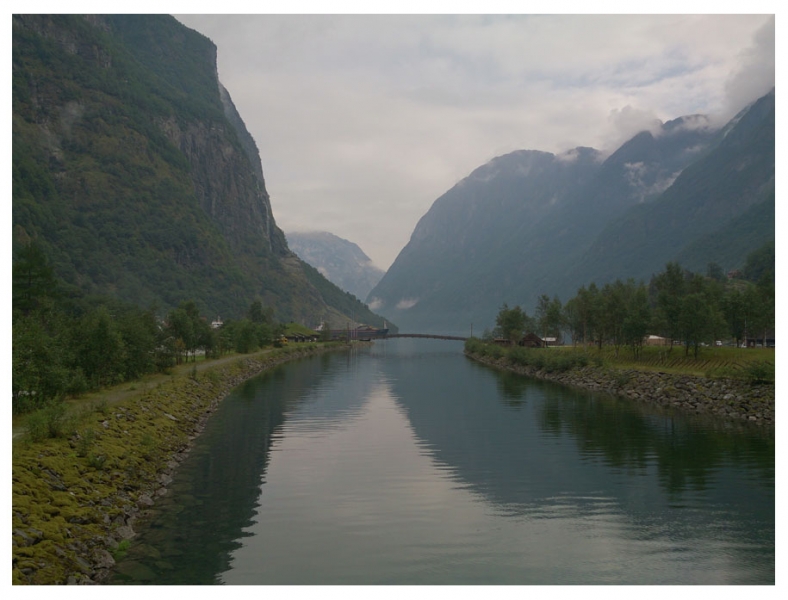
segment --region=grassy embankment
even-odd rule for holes
[[[19,426],[25,429],[13,442],[12,485],[13,584],[44,584],[76,582],[95,576],[102,563],[106,569],[109,555],[119,558],[128,546],[127,535],[119,532],[161,485],[161,475],[174,455],[187,447],[212,406],[241,381],[269,367],[304,354],[340,344],[295,344],[279,349],[267,349],[257,353],[181,365],[169,375],[152,376],[138,382],[103,391],[31,414]]]
[[[711,378],[729,378],[750,381],[760,380],[774,381],[775,349],[754,348],[704,347],[696,359],[692,354],[686,357],[684,347],[676,346],[671,350],[667,347],[644,347],[636,360],[630,348],[622,347],[617,351],[612,347],[580,347],[566,346],[541,349],[507,348],[473,339],[466,342],[466,351],[495,359],[506,358],[514,364],[534,366],[549,371],[565,371],[572,368],[590,365],[623,370],[630,369],[697,376]]]

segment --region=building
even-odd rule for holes
[[[544,347],[548,346],[547,342],[535,334],[533,333],[527,333],[518,343],[519,346],[535,348]]]

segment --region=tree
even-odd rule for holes
[[[496,318],[496,327],[501,336],[506,339],[515,344],[521,339],[527,326],[532,324],[532,320],[527,315],[525,311],[518,305],[510,310],[505,302],[501,308]]]
[[[105,306],[100,306],[82,319],[80,329],[75,332],[76,337],[75,344],[78,349],[77,356],[77,364],[94,387],[100,387],[114,384],[123,380],[125,353],[122,337],[111,315]]]
[[[180,364],[183,360],[184,353],[188,357],[188,353],[195,345],[195,334],[192,319],[182,304],[180,307],[171,311],[167,317],[167,329],[174,341],[174,345],[176,356],[176,364]]]
[[[739,347],[744,339],[747,319],[747,300],[743,291],[737,286],[728,290],[723,299],[722,308],[723,313],[727,326],[727,330],[730,336],[734,338],[737,347]]]
[[[273,321],[273,310],[269,307],[264,309],[260,300],[255,300],[250,306],[247,316],[252,323],[262,323],[271,324]]]
[[[655,293],[656,317],[655,321],[660,325],[660,333],[670,339],[670,350],[672,350],[674,340],[681,335],[681,314],[683,306],[682,298],[685,294],[685,278],[683,270],[677,262],[668,262],[664,271],[653,278],[651,285]]]
[[[235,350],[240,353],[251,353],[258,349],[256,329],[255,324],[251,321],[247,319],[243,319],[237,323],[237,326],[235,334]]]
[[[543,294],[538,297],[535,315],[536,322],[543,340],[548,335],[549,323],[549,315],[548,315],[550,304],[550,299],[548,295]]]
[[[721,282],[725,280],[725,274],[722,268],[718,263],[714,262],[710,262],[707,266],[706,276],[711,279]]]
[[[689,354],[690,346],[694,351],[694,357],[697,358],[700,345],[705,342],[713,343],[714,339],[719,336],[726,326],[724,318],[718,304],[718,290],[713,281],[699,275],[693,275],[686,280],[686,292],[681,299],[681,307],[679,321],[681,333],[685,346],[685,354]]]
[[[765,275],[774,281],[775,275],[775,241],[770,241],[765,244],[748,255],[743,270],[743,274],[746,279],[752,282],[757,282]]]
[[[626,314],[623,326],[624,341],[632,348],[634,358],[637,359],[642,351],[643,341],[651,324],[652,316],[646,286],[642,283],[636,286],[630,279],[627,284],[627,293]]]
[[[595,283],[591,283],[587,289],[583,285],[578,291],[576,296],[577,302],[577,317],[582,324],[582,337],[584,345],[591,341],[595,340],[595,333],[599,329],[600,315],[600,298],[599,291]],[[600,348],[601,346],[601,335],[600,337]]]
[[[561,330],[564,322],[563,317],[563,307],[560,299],[556,296],[547,304],[546,318],[546,327],[547,333],[558,340],[561,338]]]
[[[569,331],[572,338],[573,345],[576,345],[578,340],[584,336],[584,323],[583,316],[581,312],[581,302],[578,295],[568,300],[563,308],[562,315],[562,319]]]
[[[34,316],[27,316],[20,314],[14,319],[12,338],[12,389],[13,393],[12,408],[14,413],[27,412],[43,406],[49,401],[63,399],[69,380],[69,372],[64,362],[65,356],[64,348],[57,336],[51,335],[40,320]]]
[[[123,375],[125,380],[131,380],[156,370],[155,354],[158,338],[158,329],[153,310],[141,311],[135,307],[126,311],[117,318],[117,325],[125,350],[125,360],[123,366]]]
[[[57,283],[52,269],[42,248],[34,241],[30,241],[19,250],[12,268],[12,286],[13,308],[27,314],[40,306],[42,299],[56,297]]]
[[[760,336],[765,341],[769,330],[774,327],[775,320],[774,297],[775,299],[774,283],[766,273],[757,284],[748,286],[744,296],[746,311],[746,335],[756,338]]]
[[[620,280],[616,280],[613,284],[605,284],[601,292],[601,322],[608,338],[612,341],[617,356],[621,345],[625,343],[624,328],[624,324],[627,313],[627,290],[624,284]]]

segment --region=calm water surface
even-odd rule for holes
[[[400,339],[383,341],[346,353],[331,353],[289,364],[247,382],[225,400],[179,471],[167,497],[157,503],[155,517],[135,539],[127,558],[119,564],[113,583],[207,584],[773,584],[775,580],[774,438],[758,429],[658,412],[606,396],[576,391],[491,370],[464,358],[460,342]]]

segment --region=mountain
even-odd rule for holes
[[[473,322],[478,329],[490,324],[502,303],[519,304],[532,311],[540,294],[557,294],[566,300],[582,282],[569,274],[610,223],[635,208],[655,203],[675,182],[684,169],[712,150],[722,140],[722,133],[712,127],[706,117],[695,115],[672,120],[650,131],[641,132],[608,156],[590,148],[577,148],[559,155],[525,149],[496,158],[477,169],[438,199],[417,225],[410,239],[379,284],[369,294],[367,301],[405,330],[444,332],[467,331]]]
[[[276,319],[314,324],[328,318],[343,324],[351,313],[372,324],[384,322],[359,302],[349,308],[345,292],[315,277],[290,249],[274,218],[257,147],[216,73],[216,46],[205,37],[164,15],[14,15],[12,63],[13,199],[13,249],[34,239],[44,250],[61,280],[82,293],[112,295],[143,306],[156,305],[163,311],[188,299],[196,300],[203,314],[240,318],[256,298],[273,309]]]
[[[646,279],[663,268],[668,261],[677,260],[684,266],[704,271],[708,262],[717,262],[726,270],[742,265],[747,254],[774,238],[775,134],[775,95],[773,91],[746,108],[724,131],[717,145],[684,170],[656,201],[633,208],[609,223],[570,273],[571,279],[583,283],[594,281],[601,283],[617,278]]]
[[[370,291],[382,278],[384,271],[375,266],[366,254],[354,243],[327,232],[289,232],[286,236],[289,247],[299,258],[315,268],[330,281],[342,289],[361,299],[365,299]]]

